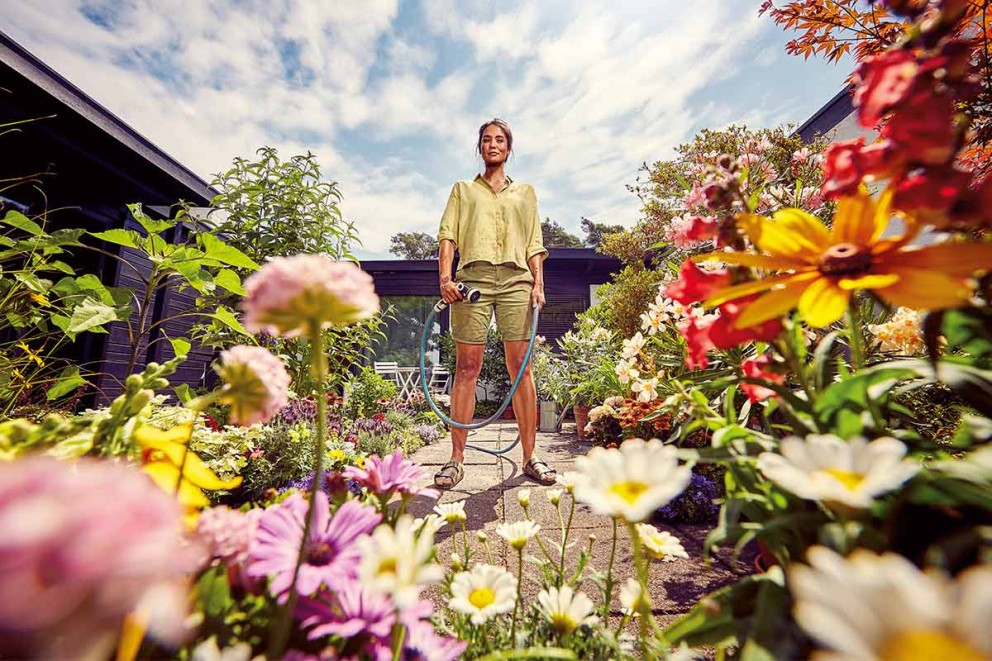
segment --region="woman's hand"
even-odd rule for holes
[[[542,309],[546,302],[543,283],[534,283],[531,294],[531,306],[537,305],[538,309]]]
[[[440,294],[444,301],[449,305],[463,298],[462,294],[459,291],[454,281],[448,280],[440,284]]]

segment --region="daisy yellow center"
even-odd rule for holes
[[[855,490],[863,483],[865,476],[855,472],[834,468],[832,469],[826,469],[822,472],[830,476],[842,484],[846,488],[851,491]]]
[[[397,569],[396,558],[387,558],[380,561],[380,562],[377,568],[377,574],[395,574]]]
[[[957,661],[980,661],[987,658],[982,652],[966,642],[944,632],[933,630],[902,631],[887,640],[879,651],[879,658],[885,661],[914,661],[928,659],[953,659]]]
[[[556,632],[561,633],[572,633],[577,628],[578,624],[573,618],[566,613],[556,613],[551,616],[551,623]]]
[[[469,596],[468,601],[477,608],[482,609],[494,603],[495,599],[495,594],[493,590],[485,587],[481,587],[473,590]]]
[[[630,480],[632,481],[620,482],[615,484],[609,489],[610,493],[616,495],[629,504],[635,503],[643,493],[649,489],[648,485],[642,482]]]
[[[868,270],[872,263],[872,254],[868,248],[850,243],[841,243],[830,246],[819,258],[819,271],[826,275],[849,275],[861,273]]]

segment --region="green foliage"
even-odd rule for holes
[[[248,460],[242,470],[241,475],[243,479],[240,495],[243,500],[262,501],[265,497],[267,490],[280,488],[292,481],[301,479],[312,474],[315,459],[313,438],[314,430],[310,423],[303,422],[290,425],[277,420],[259,427],[260,436],[252,440]]]
[[[607,235],[624,231],[624,226],[620,225],[611,225],[604,223],[598,223],[587,218],[583,217],[580,222],[581,227],[584,233],[583,242],[586,247],[593,248],[599,248],[605,239]]]
[[[214,211],[210,216],[219,235],[254,261],[262,263],[267,257],[305,253],[326,255],[334,259],[352,259],[352,246],[359,242],[355,224],[343,219],[339,207],[342,196],[335,181],[324,181],[317,158],[310,152],[283,161],[274,147],[263,147],[256,151],[256,161],[236,157],[232,169],[215,176],[211,184],[220,193],[210,202]]]
[[[552,387],[556,395],[556,401],[563,406],[568,407],[578,404],[592,405],[602,402],[588,397],[598,397],[598,393],[619,394],[612,391],[616,375],[610,376],[605,375],[604,361],[611,363],[610,371],[619,357],[619,339],[616,334],[600,326],[588,315],[579,315],[574,327],[557,340],[562,362],[560,371],[552,373]],[[589,377],[595,373],[601,377],[591,382]]]
[[[640,330],[640,316],[654,300],[658,293],[660,284],[665,280],[665,272],[650,270],[628,264],[618,273],[613,275],[612,282],[601,285],[597,290],[600,300],[594,313],[605,327],[626,337],[630,337]]]
[[[346,388],[346,413],[352,417],[368,417],[379,411],[379,401],[383,399],[391,399],[397,397],[397,388],[396,384],[383,378],[371,367],[363,367],[359,374],[348,381]]]
[[[426,233],[414,231],[415,232],[401,232],[391,235],[389,253],[407,260],[423,260],[438,259],[438,243],[437,238]]]
[[[545,218],[541,223],[541,227],[543,244],[546,248],[556,247],[577,248],[583,247],[583,241],[579,238],[569,233],[563,226],[549,218]]]

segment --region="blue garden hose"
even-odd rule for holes
[[[530,338],[523,362],[512,386],[501,406],[492,416],[483,421],[476,423],[460,423],[453,420],[440,411],[430,394],[427,382],[425,358],[427,349],[430,330],[433,326],[436,315],[447,306],[442,299],[432,310],[425,321],[420,353],[420,383],[428,404],[434,413],[440,417],[447,425],[461,429],[472,430],[487,426],[500,417],[510,404],[517,388],[530,361],[537,333],[539,310],[537,304],[533,306],[532,325]],[[516,439],[506,448],[501,450],[489,449],[474,445],[466,444],[467,448],[499,456],[511,451],[520,441],[519,430]],[[479,295],[462,283],[458,283],[460,289],[468,300],[475,301]]]

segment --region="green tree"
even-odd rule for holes
[[[543,242],[545,247],[570,247],[568,248],[583,247],[582,240],[571,234],[561,225],[549,218],[545,218],[541,225]]]
[[[583,217],[581,220],[581,226],[584,233],[584,246],[592,248],[598,248],[602,243],[607,234],[622,232],[625,228],[621,225],[611,225],[604,223],[598,223],[587,218]]]
[[[400,232],[393,235],[390,240],[389,252],[404,259],[413,260],[421,260],[436,259],[438,254],[438,243],[436,238],[424,232],[415,231],[413,232]]]
[[[343,219],[339,206],[342,197],[337,182],[324,180],[316,156],[309,152],[282,161],[274,147],[262,147],[256,153],[258,159],[254,161],[236,157],[232,169],[216,176],[210,184],[219,192],[211,202],[213,210],[209,216],[225,240],[259,264],[269,257],[302,253],[323,254],[335,259],[353,259],[352,246],[360,243],[354,224]]]

